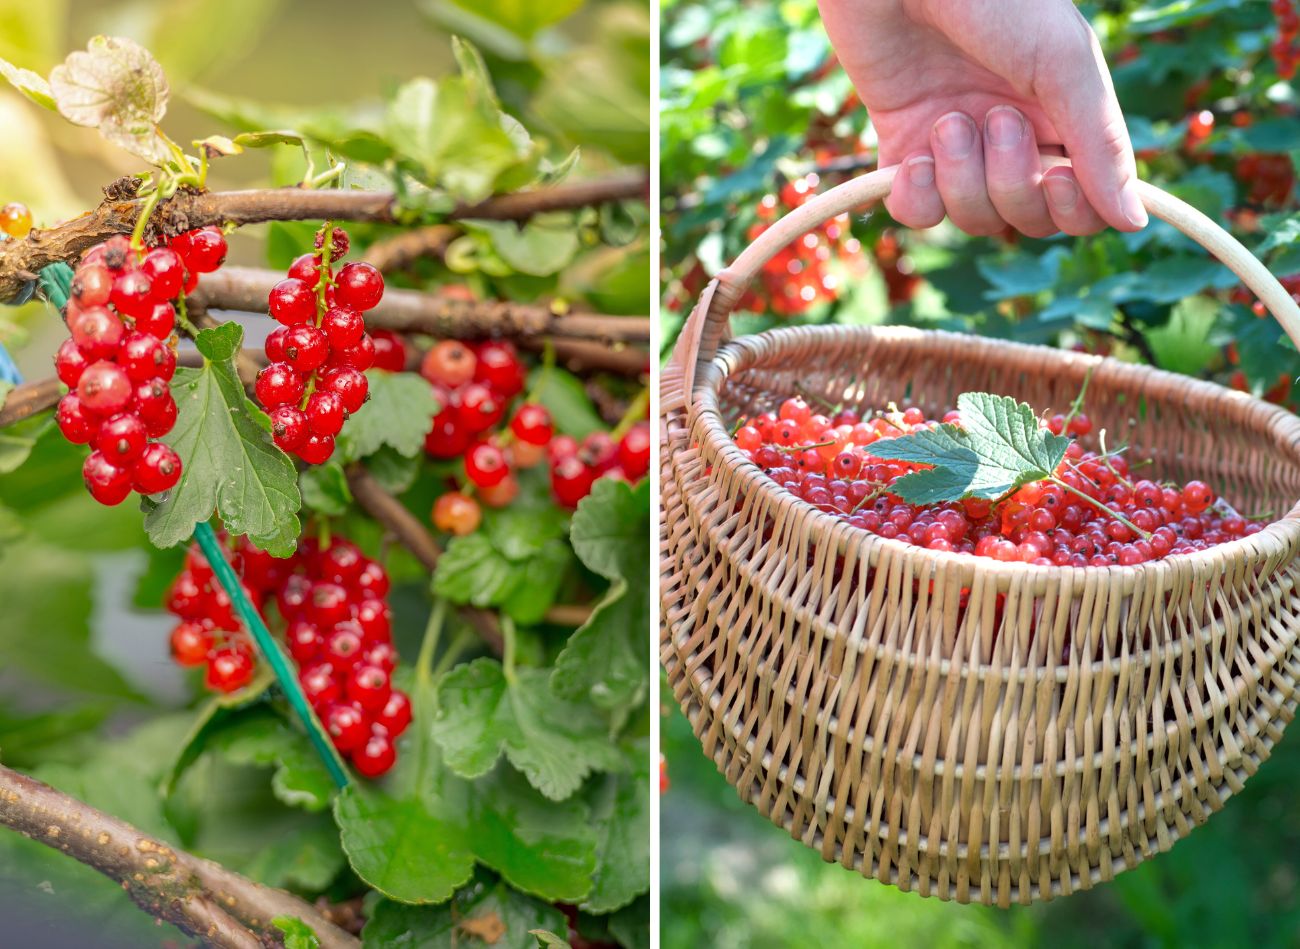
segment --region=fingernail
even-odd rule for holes
[[[1055,207],[1063,211],[1072,210],[1077,204],[1079,196],[1079,191],[1071,179],[1062,175],[1044,176],[1043,181],[1049,202]]]
[[[951,158],[960,159],[967,157],[973,148],[976,140],[976,130],[973,120],[963,113],[953,112],[940,118],[935,125],[936,136],[945,153]]]
[[[985,132],[991,144],[996,148],[1007,149],[1019,145],[1025,135],[1025,119],[1019,111],[1009,106],[1001,106],[988,111],[985,120]]]
[[[908,179],[912,185],[920,187],[929,187],[933,185],[935,179],[934,170],[934,160],[927,156],[911,158],[907,163]]]
[[[1134,227],[1143,228],[1149,223],[1148,214],[1141,201],[1135,181],[1129,181],[1123,186],[1120,196],[1120,203],[1121,209],[1128,220]]]

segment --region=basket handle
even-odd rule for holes
[[[661,391],[664,410],[686,407],[699,365],[711,360],[727,333],[730,315],[751,280],[772,257],[802,235],[842,213],[874,204],[889,194],[897,167],[892,165],[867,173],[815,196],[768,228],[707,286],[683,328],[663,377]],[[1260,300],[1300,350],[1300,307],[1274,276],[1249,250],[1202,212],[1150,183],[1137,181],[1138,193],[1146,209],[1197,242],[1235,273]],[[1065,164],[1059,158],[1049,164]]]

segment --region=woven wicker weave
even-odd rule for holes
[[[763,260],[819,221],[881,198],[893,175],[887,168],[823,194],[771,229],[707,289],[684,331],[662,382],[661,655],[677,697],[708,754],[745,800],[826,858],[900,887],[961,902],[1030,903],[1089,887],[1165,849],[1211,815],[1258,768],[1295,712],[1300,642],[1300,421],[1283,410],[1212,384],[1097,357],[957,335],[898,328],[811,327],[783,329],[722,343],[730,310]],[[831,401],[866,409],[904,400],[937,417],[968,389],[1008,393],[1040,410],[1067,406],[1092,366],[1088,411],[1162,478],[1203,478],[1243,511],[1290,512],[1260,533],[1205,551],[1132,567],[1064,568],[1023,565],[923,549],[863,532],[794,498],[744,459],[727,432],[736,418],[774,408],[798,386]],[[1258,262],[1204,216],[1154,188],[1142,186],[1147,208],[1192,235],[1241,276],[1296,339],[1300,334],[1300,310]]]

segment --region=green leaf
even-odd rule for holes
[[[553,603],[561,582],[571,562],[569,547],[563,541],[566,518],[554,505],[548,504],[543,508],[515,508],[485,513],[483,530],[450,541],[434,572],[433,591],[456,603],[501,608],[517,622],[526,625],[538,622]]]
[[[482,658],[451,670],[438,686],[439,703],[431,734],[442,748],[445,764],[462,777],[476,778],[491,770],[503,752],[511,763],[526,775],[531,784],[551,799],[562,800],[574,793],[591,771],[622,767],[622,758],[610,741],[603,721],[588,704],[566,701],[551,691],[547,669],[518,668],[513,681],[507,680],[501,665],[495,659]]]
[[[553,906],[518,892],[480,869],[469,884],[457,891],[450,901],[441,906],[410,906],[388,900],[377,901],[362,933],[363,945],[377,949],[400,946],[410,949],[450,949],[454,947],[482,944],[501,949],[532,949],[537,943],[529,933],[541,927],[564,929],[565,916]]]
[[[303,733],[295,729],[282,717],[263,704],[226,718],[219,727],[209,730],[206,735],[205,749],[219,754],[232,763],[274,768],[272,788],[277,798],[284,803],[310,811],[321,811],[328,807],[334,791],[334,785],[329,772]]]
[[[408,903],[437,903],[448,899],[473,873],[474,857],[463,818],[458,820],[444,811],[434,811],[426,797],[416,794],[398,800],[355,783],[338,795],[334,810],[344,849],[357,875],[388,898]]]
[[[274,677],[264,674],[254,679],[246,688],[230,694],[215,695],[207,701],[191,724],[188,732],[180,743],[174,758],[165,773],[161,788],[164,797],[171,797],[184,774],[206,750],[209,740],[240,714],[243,710],[260,704],[273,681]]]
[[[168,547],[188,540],[197,524],[218,513],[231,534],[246,534],[257,546],[281,557],[292,554],[301,528],[296,515],[301,503],[294,464],[273,442],[270,434],[253,420],[256,407],[248,400],[235,372],[233,357],[242,339],[242,328],[233,323],[200,333],[195,343],[205,358],[202,369],[179,369],[171,385],[179,408],[178,421],[166,441],[179,454],[184,468],[179,482],[145,518],[145,528],[154,545]]]
[[[961,427],[951,424],[873,443],[870,452],[880,458],[934,466],[929,469],[904,475],[892,484],[891,492],[913,504],[929,504],[957,500],[964,497],[996,498],[1029,482],[1041,480],[1054,474],[1063,457],[1070,438],[1052,434],[1041,426],[1031,407],[1008,397],[970,391],[957,397]]]
[[[513,222],[466,220],[461,222],[468,231],[484,236],[504,262],[516,272],[538,276],[548,276],[559,272],[571,262],[579,250],[578,230],[569,214],[539,220],[535,219],[521,226]]]
[[[565,939],[548,930],[540,929],[530,930],[530,934],[536,938],[538,945],[546,947],[570,947],[570,943]]]
[[[57,107],[49,84],[44,77],[30,70],[17,67],[6,60],[0,58],[0,74],[16,89],[33,102],[51,111],[56,111]]]
[[[40,437],[53,427],[53,417],[49,415],[42,415],[37,417],[27,419],[0,430],[0,474],[8,473],[15,470],[27,460]],[[0,394],[0,406],[4,399]]]
[[[59,112],[74,124],[97,128],[105,139],[156,165],[163,165],[172,156],[157,127],[164,116],[170,92],[162,68],[147,50],[131,40],[119,37],[96,36],[90,40],[86,52],[74,52],[51,72],[49,88]]]
[[[650,886],[650,748],[648,740],[640,740],[632,746],[628,759],[632,766],[630,773],[606,774],[593,783],[587,795],[598,837],[597,852],[598,862],[592,889],[582,907],[592,913],[609,913],[630,903],[639,895],[648,891]]]
[[[1199,375],[1220,353],[1220,347],[1210,340],[1219,310],[1219,303],[1210,299],[1192,297],[1175,306],[1167,323],[1144,332],[1145,337],[1160,368],[1191,375]]]
[[[524,40],[530,40],[538,31],[565,20],[580,8],[585,0],[558,0],[546,3],[534,3],[527,0],[486,0],[480,3],[469,0],[453,0],[458,6],[503,28]]]
[[[320,945],[319,939],[312,928],[297,917],[279,916],[271,920],[272,925],[283,933],[285,949],[319,949]]]
[[[1300,215],[1285,216],[1269,216],[1261,220],[1261,224],[1267,229],[1267,236],[1255,249],[1255,254],[1261,257],[1274,249],[1291,246],[1300,240]]]
[[[529,377],[529,388],[538,402],[548,409],[559,432],[580,439],[593,432],[605,428],[604,424],[594,408],[581,380],[565,370],[555,367],[537,367]]]
[[[346,512],[353,499],[344,470],[337,461],[332,460],[321,465],[312,465],[305,468],[299,477],[299,487],[304,505],[314,511],[327,516],[340,516]]]
[[[551,684],[558,694],[571,699],[586,698],[601,708],[626,710],[640,703],[648,688],[646,653],[649,634],[649,478],[634,487],[607,479],[598,481],[590,495],[581,501],[572,521],[571,542],[579,558],[590,569],[611,581],[611,586],[586,623],[571,636],[557,658]]]
[[[421,452],[434,415],[440,407],[430,384],[416,373],[396,373],[371,368],[366,374],[369,381],[369,399],[349,420],[340,437],[344,457],[353,460],[367,456],[386,446],[408,457],[415,457]]]
[[[420,462],[418,457],[406,457],[390,447],[384,447],[366,459],[366,467],[370,474],[390,493],[396,495],[404,494],[419,475]]]

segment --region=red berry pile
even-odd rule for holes
[[[300,666],[299,681],[338,750],[364,775],[375,778],[395,763],[395,740],[412,721],[409,696],[392,687],[391,674],[399,658],[391,640],[391,613],[387,601],[389,579],[383,568],[346,539],[335,537],[325,547],[313,539],[301,542],[295,556],[281,561],[241,540],[235,547],[233,562],[254,605],[261,611],[273,602],[284,623],[284,639],[289,653]],[[247,685],[255,674],[257,662],[253,646],[197,544],[188,551],[184,568],[172,584],[166,607],[181,620],[171,635],[171,653],[178,664],[189,667],[206,666],[205,685],[214,691],[233,692]]]
[[[1278,36],[1270,45],[1270,52],[1280,77],[1288,80],[1294,77],[1300,61],[1300,46],[1297,42],[1297,37],[1300,33],[1300,17],[1294,8],[1292,0],[1272,0],[1271,7],[1278,25]]]
[[[375,341],[366,331],[362,314],[377,305],[384,293],[384,281],[378,269],[365,262],[350,262],[334,272],[333,265],[347,253],[350,241],[343,230],[326,226],[316,237],[317,249],[294,260],[285,278],[271,289],[268,300],[268,313],[282,325],[267,336],[265,350],[269,363],[258,375],[254,389],[258,402],[269,412],[275,444],[310,464],[322,464],[334,454],[335,440],[349,414],[357,411],[368,398],[368,381],[363,372],[375,365],[379,354]],[[387,335],[384,348],[386,366],[406,359],[399,340]]]
[[[974,499],[929,506],[914,506],[889,493],[890,484],[919,466],[874,457],[870,445],[939,424],[914,407],[865,419],[853,410],[843,409],[831,417],[814,412],[803,398],[788,398],[779,409],[746,421],[735,433],[735,444],[778,484],[814,506],[871,533],[934,550],[968,553],[1004,561],[1075,567],[1137,564],[1198,550],[1258,532],[1262,525],[1235,514],[1200,480],[1180,485],[1131,478],[1129,462],[1120,454],[1102,455],[1071,442],[1057,477],[1078,494],[1046,481],[1028,484],[1001,501]],[[1082,437],[1093,430],[1087,415],[1054,416],[1043,424],[1054,433]],[[960,425],[960,414],[950,411],[942,421]]]
[[[840,290],[837,278],[826,269],[830,260],[837,260],[859,273],[865,268],[865,258],[860,243],[850,235],[848,215],[843,213],[785,247],[764,265],[756,283],[747,291],[738,304],[738,309],[788,316],[803,314],[817,302],[837,299]],[[752,242],[778,219],[804,203],[815,194],[820,180],[815,173],[786,183],[778,195],[768,194],[759,201],[758,221],[748,229],[747,238]]]
[[[177,418],[177,407],[168,387],[176,368],[174,299],[195,287],[199,274],[218,270],[226,255],[226,240],[218,228],[204,228],[180,234],[167,246],[136,252],[126,236],[118,236],[87,251],[73,275],[65,318],[70,334],[56,353],[55,366],[59,379],[72,390],[58,404],[55,421],[71,443],[90,445],[93,449],[83,465],[83,478],[92,496],[103,505],[119,505],[133,490],[148,496],[172,489],[181,476],[182,462],[170,447],[155,440],[170,432]]]
[[[1271,206],[1283,205],[1289,200],[1295,184],[1294,166],[1289,155],[1276,153],[1249,153],[1237,158],[1235,165],[1235,175],[1247,188],[1247,200],[1253,204]]]

